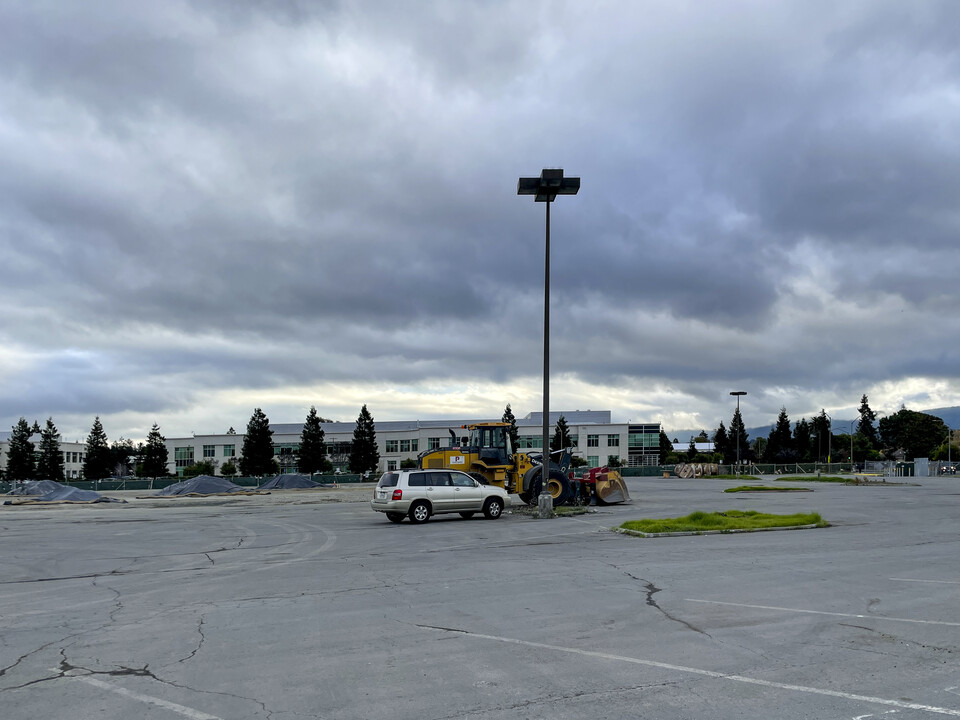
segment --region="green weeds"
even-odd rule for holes
[[[621,529],[646,533],[698,532],[716,531],[751,530],[812,525],[819,527],[829,526],[818,513],[800,513],[789,515],[777,515],[762,513],[755,511],[730,510],[723,512],[708,513],[697,511],[684,517],[659,519],[644,519],[624,522]]]

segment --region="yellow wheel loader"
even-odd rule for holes
[[[428,469],[453,469],[466,472],[482,483],[500,486],[508,492],[518,494],[523,502],[536,505],[542,491],[543,473],[543,457],[541,453],[521,453],[512,448],[508,423],[494,422],[464,426],[469,432],[466,444],[461,444],[452,429],[453,446],[425,451],[418,456],[418,467]],[[552,452],[547,471],[547,490],[553,498],[554,505],[588,503],[594,498],[598,504],[611,504],[630,500],[626,486],[618,471],[605,468],[592,470],[582,477],[574,477],[570,471],[571,454],[567,450]]]

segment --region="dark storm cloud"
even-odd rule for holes
[[[952,37],[960,12],[953,3],[714,3],[692,12],[662,3],[311,3],[287,2],[57,3],[13,3],[0,6],[3,27],[0,138],[1,341],[0,369],[13,421],[27,404],[39,413],[182,411],[214,392],[308,386],[314,382],[421,384],[505,383],[537,375],[542,311],[543,205],[515,195],[516,178],[555,165],[583,178],[581,192],[554,205],[553,308],[558,371],[602,389],[670,387],[716,414],[731,383],[783,389],[755,396],[756,411],[775,413],[784,400],[807,394],[812,407],[911,378],[956,384],[955,354],[937,339],[956,334],[957,214],[960,61]],[[660,415],[692,410],[664,405]]]

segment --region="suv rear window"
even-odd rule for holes
[[[400,474],[389,472],[382,475],[378,483],[378,487],[393,487],[397,486]]]

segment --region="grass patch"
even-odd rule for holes
[[[730,510],[723,512],[708,513],[697,511],[684,517],[659,519],[644,519],[624,522],[620,529],[651,533],[694,532],[745,530],[753,530],[810,525],[821,527],[829,526],[818,513],[800,513],[788,515],[778,515],[762,513],[755,511]]]
[[[757,476],[741,474],[740,475],[730,474],[719,474],[717,475],[709,475],[704,477],[711,479],[736,480],[760,480]]]
[[[854,479],[850,477],[832,476],[823,476],[810,475],[806,476],[792,476],[778,477],[777,481],[794,482],[819,482],[842,483],[851,483]]]
[[[796,492],[811,491],[807,488],[791,487],[787,488],[770,486],[739,486],[724,490],[725,493],[746,492]]]

